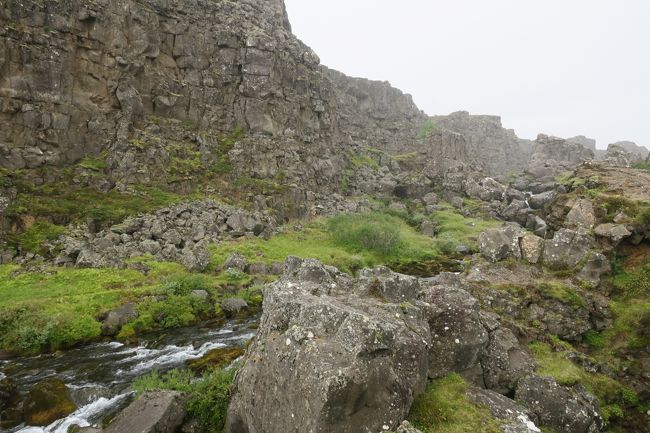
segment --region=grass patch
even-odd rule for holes
[[[439,231],[438,240],[438,249],[442,252],[446,252],[453,247],[454,251],[456,246],[461,245],[466,245],[474,251],[478,249],[477,243],[479,235],[486,230],[500,226],[501,222],[491,219],[486,219],[470,217],[466,217],[458,212],[450,205],[443,204],[440,209],[432,215],[432,219],[437,226]]]
[[[43,351],[52,351],[93,340],[100,336],[101,331],[100,316],[126,302],[135,302],[139,317],[123,327],[120,336],[126,339],[147,331],[180,327],[194,323],[199,320],[218,316],[220,311],[204,300],[191,295],[192,290],[204,290],[216,301],[225,296],[241,296],[254,308],[262,303],[259,287],[241,289],[236,293],[225,295],[222,287],[226,284],[236,288],[248,283],[250,278],[234,283],[223,274],[215,275],[191,274],[180,264],[155,262],[148,259],[141,259],[150,269],[147,275],[128,269],[95,269],[47,268],[41,271],[19,273],[20,267],[13,265],[0,265],[0,349],[21,353],[37,353]]]
[[[231,388],[236,369],[213,370],[198,378],[189,370],[173,370],[162,375],[155,372],[137,379],[132,386],[139,396],[146,391],[163,390],[171,390],[184,392],[190,395],[186,407],[189,417],[198,421],[200,433],[221,433],[225,431],[226,414],[231,394]]]
[[[640,162],[638,163],[633,165],[632,168],[643,170],[650,171],[650,163],[646,162]]]
[[[487,409],[472,404],[466,397],[467,387],[465,382],[459,375],[454,373],[429,385],[424,393],[416,399],[411,409],[408,419],[413,425],[424,433],[473,433],[477,432],[490,433],[497,433],[501,431],[499,421],[495,420]]]

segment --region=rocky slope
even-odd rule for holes
[[[230,378],[192,378],[182,391],[201,389],[212,402],[209,428],[235,433],[324,432],[442,432],[453,420],[466,431],[539,432],[539,426],[561,433],[648,431],[648,296],[650,225],[650,174],[642,169],[650,156],[630,144],[611,145],[601,163],[595,163],[595,142],[582,136],[566,139],[540,134],[535,141],[523,140],[502,126],[500,117],[460,113],[429,117],[405,94],[386,83],[350,77],[321,65],[317,55],[292,34],[283,0],[199,1],[115,0],[25,2],[11,0],[0,3],[0,267],[3,303],[0,314],[0,355],[53,351],[102,338],[136,341],[139,332],[167,330],[204,320],[240,319],[264,301],[261,321],[230,388]],[[184,396],[173,393],[147,394],[126,410],[108,430],[129,433],[134,415],[146,410],[146,430],[204,432],[200,413],[185,414]],[[11,414],[12,429],[24,421],[20,392],[0,373],[0,422]],[[451,411],[444,402],[460,402]]]

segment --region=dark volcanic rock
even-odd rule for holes
[[[24,418],[27,425],[38,426],[45,426],[60,418],[63,418],[76,410],[76,406],[72,400],[68,389],[62,381],[56,379],[52,379],[40,383],[31,388],[27,394],[23,404]]]

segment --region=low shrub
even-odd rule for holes
[[[199,422],[199,432],[204,433],[221,433],[225,431],[226,414],[231,395],[231,386],[237,369],[214,370],[197,379],[190,370],[173,370],[162,375],[156,372],[137,379],[132,386],[138,395],[147,391],[160,390],[173,390],[188,393],[190,397],[186,404],[188,415]]]

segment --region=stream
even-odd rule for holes
[[[65,382],[78,408],[74,413],[45,427],[31,427],[21,426],[11,429],[0,429],[0,433],[67,433],[68,427],[75,424],[84,427],[99,422],[105,417],[122,409],[132,400],[131,384],[137,378],[153,371],[163,372],[184,366],[186,361],[200,358],[213,349],[243,345],[255,335],[251,326],[256,320],[241,324],[229,323],[218,328],[201,326],[191,327],[145,336],[136,347],[117,342],[97,343],[66,351],[56,355],[44,355],[0,361],[0,378],[7,377],[17,384],[21,392],[25,393],[34,385],[46,379],[56,378]]]

